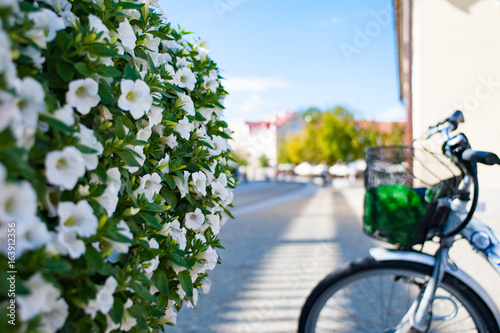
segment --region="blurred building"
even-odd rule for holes
[[[464,112],[466,122],[459,130],[465,132],[476,150],[488,150],[500,155],[500,130],[498,126],[500,117],[500,0],[394,0],[399,64],[400,88],[401,96],[408,113],[408,140],[421,135],[429,126],[450,115],[458,109]],[[481,193],[480,201],[485,202],[487,213],[500,217],[500,213],[494,208],[500,204],[500,173],[498,167],[479,166]]]
[[[268,120],[257,122],[242,122],[231,124],[231,127],[234,132],[233,137],[234,142],[231,145],[236,153],[245,158],[251,168],[260,168],[263,154],[267,158],[269,166],[273,168],[277,166],[277,158],[281,143],[294,134],[303,129],[306,122],[301,114],[290,112],[284,112],[275,116]]]

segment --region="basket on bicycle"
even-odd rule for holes
[[[458,193],[458,187],[461,181],[461,174],[459,169],[440,153],[434,153],[427,149],[418,149],[414,147],[372,147],[366,149],[366,160],[364,212],[363,220],[364,230],[370,236],[404,248],[423,243],[426,239],[430,229],[438,227],[443,223],[447,216],[449,209],[444,208],[436,210],[437,199]]]

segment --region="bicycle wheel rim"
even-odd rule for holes
[[[336,332],[349,333],[376,332],[387,333],[394,332],[396,327],[420,293],[421,288],[429,278],[429,272],[422,269],[412,268],[382,267],[378,266],[346,275],[336,281],[320,295],[310,310],[307,319],[305,332]],[[444,280],[436,292],[437,299],[433,302],[432,311],[433,319],[427,332],[478,332],[482,333],[488,331],[480,312],[462,291],[461,284],[455,283],[456,287]]]

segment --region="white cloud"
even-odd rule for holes
[[[246,94],[239,93],[230,95],[226,98],[225,103],[226,109],[225,116],[228,120],[243,119],[250,121],[260,121],[274,114],[281,109],[280,105],[274,100],[267,98],[261,94],[257,93]]]
[[[287,89],[292,87],[292,84],[286,80],[281,78],[260,77],[252,76],[247,77],[229,77],[224,80],[224,86],[229,93],[238,92],[260,92],[267,91],[271,89]]]
[[[407,117],[406,111],[402,105],[396,105],[394,106],[389,108],[375,114],[374,116],[374,120],[382,122],[384,122],[405,121]]]

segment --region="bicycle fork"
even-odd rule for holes
[[[432,305],[438,287],[444,276],[448,262],[448,253],[453,242],[453,238],[442,239],[441,245],[436,254],[436,263],[431,277],[423,290],[413,303],[408,311],[395,329],[394,333],[420,333],[427,332],[432,319],[431,312]]]

